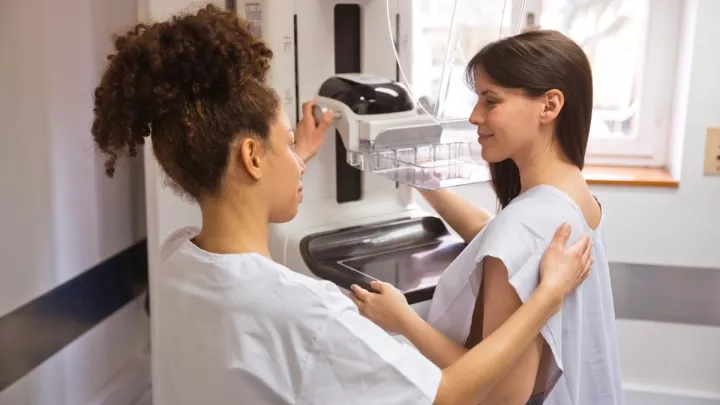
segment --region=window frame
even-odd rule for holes
[[[586,155],[586,164],[662,167],[667,165],[668,148],[673,124],[673,102],[680,43],[684,0],[649,0],[648,24],[644,49],[644,57],[640,64],[641,74],[639,111],[637,113],[637,129],[635,137],[601,138],[596,137],[589,140]],[[404,71],[399,80],[412,83],[414,70],[412,53],[413,19],[412,0],[398,0],[398,11],[407,16],[400,31],[401,39],[399,58]],[[529,13],[534,13],[536,25],[540,22],[542,0],[524,0],[525,6],[521,8],[523,0],[508,0],[512,5],[512,21],[520,21],[520,25],[525,27]],[[517,15],[520,11],[523,15],[522,19]],[[514,32],[520,27],[514,27]]]

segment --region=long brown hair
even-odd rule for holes
[[[535,30],[499,40],[484,47],[469,62],[466,69],[466,80],[474,88],[476,73],[481,72],[498,86],[509,88],[523,89],[528,96],[537,97],[552,89],[556,89],[562,92],[565,100],[556,122],[555,137],[565,155],[573,164],[582,170],[589,135],[593,105],[593,90],[591,66],[585,53],[575,42],[559,32],[550,30]],[[490,169],[492,184],[502,208],[506,207],[520,193],[521,187],[518,166],[510,158],[500,162],[490,163]]]

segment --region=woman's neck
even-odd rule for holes
[[[521,193],[539,185],[551,185],[564,190],[577,185],[581,182],[585,183],[584,177],[581,170],[564,156],[557,146],[557,144],[553,144],[548,146],[543,150],[528,154],[515,160],[520,175],[521,189]]]
[[[257,253],[271,259],[268,247],[268,226],[267,213],[257,204],[250,200],[246,201],[216,199],[218,200],[206,201],[201,205],[202,211],[202,229],[194,241],[199,247],[213,253],[223,254],[244,253]]]
[[[537,153],[532,160],[515,159],[519,171],[520,177],[521,194],[539,185],[550,185],[565,193],[580,209],[588,227],[595,230],[599,226],[602,216],[602,211],[597,201],[590,190],[581,170],[571,162],[560,152],[556,150],[545,150],[544,153]]]

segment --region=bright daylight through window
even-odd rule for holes
[[[575,40],[586,52],[592,64],[594,80],[594,103],[593,122],[588,150],[588,163],[619,163],[663,166],[671,123],[675,68],[683,0],[408,0],[412,9],[412,56],[408,66],[402,66],[411,85],[413,95],[442,119],[467,119],[477,98],[464,81],[464,69],[467,61],[485,44],[518,31],[537,28],[558,30]],[[452,61],[451,68],[443,72],[445,60]]]

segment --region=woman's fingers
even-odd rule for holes
[[[583,254],[582,258],[580,263],[583,268],[588,268],[591,266],[593,259],[592,255],[588,253],[589,254]]]
[[[589,261],[587,261],[583,270],[581,273],[576,287],[582,284],[588,277],[590,273],[592,264],[595,260],[591,257]]]
[[[569,238],[570,234],[570,226],[566,223],[562,223],[556,230],[550,243],[550,245],[560,250],[565,249],[565,246]]]
[[[378,293],[382,294],[386,292],[386,283],[379,281],[375,280],[370,283],[370,287],[377,291]]]
[[[357,285],[353,284],[352,286],[351,284],[351,289],[355,296],[362,301],[365,301],[370,293],[368,291]]]
[[[581,275],[581,284],[588,277],[592,265],[594,261],[592,254],[592,241],[588,236],[588,242],[586,247],[581,258],[584,267],[583,271]]]
[[[308,119],[313,118],[314,118],[312,112],[312,108],[315,104],[315,100],[309,100],[311,101],[307,101],[302,104],[302,108],[303,118],[307,117]]]
[[[366,315],[364,314],[365,310],[365,303],[359,299],[354,294],[350,294],[349,297],[357,307],[361,315]]]
[[[578,257],[582,258],[582,257],[590,244],[590,239],[587,234],[583,234],[572,246],[571,249]]]
[[[583,263],[587,263],[590,260],[592,252],[592,241],[588,236],[588,241],[583,252],[582,257]]]

